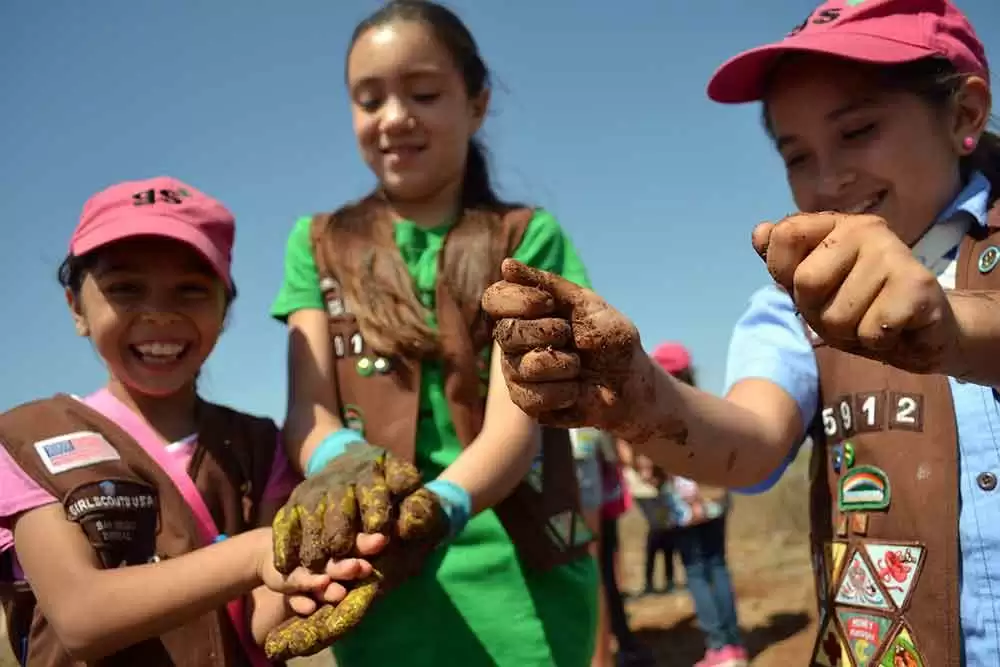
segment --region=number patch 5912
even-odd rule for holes
[[[922,431],[924,399],[922,395],[897,392],[880,391],[851,394],[838,397],[832,404],[823,407],[821,414],[824,433],[829,438],[846,438],[858,433],[879,431],[888,429],[897,430]]]

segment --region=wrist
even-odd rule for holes
[[[309,457],[304,473],[307,478],[314,475],[324,468],[331,460],[344,453],[348,445],[359,442],[364,444],[365,440],[362,434],[354,430],[346,428],[341,428],[326,435],[317,445]]]
[[[435,494],[448,520],[449,526],[449,539],[453,538],[463,530],[471,517],[472,509],[471,495],[462,487],[456,483],[442,478],[438,478],[429,482],[424,487]]]

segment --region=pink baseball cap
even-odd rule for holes
[[[650,356],[662,369],[668,373],[674,374],[685,370],[690,369],[692,362],[690,354],[684,346],[678,343],[672,342],[667,342],[659,345],[654,349]]]
[[[949,0],[828,0],[812,12],[808,19],[780,41],[746,51],[728,60],[714,74],[708,85],[708,96],[719,103],[735,104],[761,100],[767,75],[780,56],[792,52],[806,52],[824,54],[867,63],[889,65],[906,63],[933,56],[944,58],[951,62],[959,73],[978,75],[989,81],[989,70],[984,48],[964,14]]]
[[[232,250],[235,238],[235,220],[231,212],[221,203],[177,179],[163,176],[145,180],[118,183],[94,195],[84,205],[80,220],[70,239],[70,255],[79,256],[110,243],[132,237],[148,235],[169,238],[185,243],[199,252],[228,287],[232,288],[231,270]]]

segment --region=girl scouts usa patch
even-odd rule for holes
[[[94,432],[81,431],[39,441],[34,444],[35,450],[50,474],[59,474],[71,470],[96,464],[102,462],[120,460],[119,454],[103,436]]]

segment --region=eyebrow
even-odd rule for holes
[[[431,77],[440,77],[445,75],[444,70],[440,67],[433,65],[426,65],[412,68],[402,74],[400,78],[404,80],[410,80]],[[375,76],[365,76],[351,84],[352,90],[361,88],[379,83],[385,77]]]
[[[856,111],[869,109],[876,106],[876,98],[868,96],[848,103],[837,108],[826,114],[825,120],[833,122],[848,114]],[[779,150],[791,143],[797,138],[793,135],[783,135],[775,138],[775,145]]]

